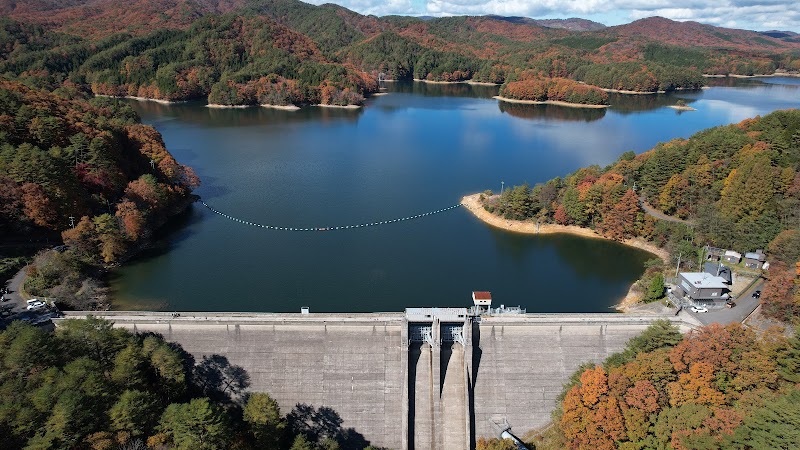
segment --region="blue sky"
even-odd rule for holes
[[[800,0],[580,0],[304,0],[314,4],[335,3],[363,14],[371,14],[380,16],[392,14],[441,16],[456,15],[481,15],[492,14],[538,18],[560,18],[579,17],[597,21],[609,25],[616,25],[651,16],[661,16],[676,20],[691,20],[718,26],[756,30],[761,31],[775,29],[800,32]]]

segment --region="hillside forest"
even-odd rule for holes
[[[709,246],[749,252],[764,248],[770,262],[762,303],[764,313],[773,318],[791,323],[800,316],[800,110],[784,110],[731,125],[704,130],[687,139],[677,139],[663,143],[638,155],[627,151],[614,163],[606,167],[591,166],[532,187],[526,185],[516,186],[500,195],[483,195],[484,206],[488,211],[510,219],[589,227],[606,237],[619,241],[635,238],[643,239],[667,250],[670,255],[669,265],[674,268],[680,256],[684,270],[698,269],[704,246]],[[684,223],[662,221],[644,213],[640,205],[640,198],[665,214],[688,220]],[[659,272],[662,266],[655,264],[647,271],[646,276]]]
[[[67,244],[61,251],[42,254],[28,270],[26,289],[31,295],[57,297],[66,306],[91,309],[103,306],[102,284],[98,281],[104,269],[126,260],[148,242],[153,232],[169,218],[184,210],[193,199],[190,191],[200,183],[192,169],[176,162],[166,149],[159,133],[152,127],[143,125],[130,107],[114,100],[102,98],[85,98],[76,87],[68,83],[52,92],[31,88],[20,82],[0,80],[0,232],[6,244],[46,241]]]
[[[799,379],[800,337],[788,338],[778,330],[771,330],[759,335],[739,324],[706,326],[682,336],[666,322],[657,322],[640,336],[631,340],[623,352],[613,355],[599,365],[587,364],[576,372],[559,399],[560,406],[553,415],[555,425],[548,434],[531,437],[536,448],[607,449],[715,449],[719,448],[740,449],[793,448],[800,437]]]
[[[3,6],[0,24],[0,73],[40,86],[58,86],[68,81],[93,94],[142,97],[170,101],[200,99],[220,105],[304,105],[308,104],[357,105],[379,88],[379,79],[459,82],[469,80],[501,84],[528,81],[566,86],[569,79],[587,86],[543,90],[554,94],[550,100],[563,100],[564,96],[584,102],[602,102],[594,88],[647,92],[697,88],[703,85],[703,74],[763,74],[800,70],[800,41],[791,36],[781,37],[748,31],[720,28],[691,22],[681,23],[654,17],[615,27],[594,26],[590,31],[573,31],[540,24],[497,16],[433,18],[365,16],[332,4],[314,6],[295,0],[218,1],[214,0],[137,0],[123,4],[110,0],[81,0],[63,4],[33,0]]]

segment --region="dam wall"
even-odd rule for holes
[[[685,331],[695,325],[674,317],[648,316],[641,317],[618,314],[527,314],[465,318],[462,325],[444,324],[433,318],[424,339],[403,313],[343,314],[181,313],[176,317],[169,313],[135,312],[92,313],[134,332],[154,332],[179,345],[199,362],[212,355],[224,355],[231,365],[241,366],[249,376],[249,392],[267,392],[279,403],[283,415],[299,409],[325,421],[337,422],[349,435],[354,449],[367,444],[394,449],[456,449],[473,447],[477,437],[493,437],[498,435],[496,424],[508,423],[517,436],[547,423],[563,385],[582,362],[598,362],[623,348],[628,339],[640,333],[655,319],[668,318]],[[66,312],[65,319],[86,317],[86,312]]]
[[[507,423],[515,434],[521,435],[530,430],[540,428],[547,424],[563,386],[579,366],[587,362],[599,363],[612,354],[622,350],[629,339],[641,333],[655,317],[635,317],[619,314],[552,314],[491,317],[481,317],[480,323],[473,323],[471,367],[474,409],[474,436],[496,436],[497,432],[492,423]],[[693,326],[678,320],[672,320],[684,333]]]

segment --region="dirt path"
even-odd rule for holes
[[[665,214],[657,210],[647,203],[644,197],[639,197],[639,201],[640,205],[645,212],[649,215],[658,219],[670,222],[686,224],[691,226],[692,222],[671,216]]]
[[[598,239],[608,239],[588,228],[580,227],[571,225],[567,226],[554,224],[538,224],[534,222],[526,221],[508,220],[493,214],[485,210],[481,204],[479,199],[481,194],[472,194],[462,198],[461,204],[471,212],[478,218],[484,222],[495,227],[514,232],[529,234],[550,234],[563,233]],[[629,239],[620,243],[644,250],[657,256],[666,262],[669,256],[667,251],[643,240],[638,239]]]

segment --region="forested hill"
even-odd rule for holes
[[[5,1],[0,6],[3,17],[0,33],[0,72],[38,82],[60,83],[65,78],[100,94],[141,96],[170,100],[199,98],[222,104],[357,104],[377,89],[376,79],[381,72],[394,79],[424,79],[440,81],[472,80],[499,83],[546,78],[566,78],[603,88],[649,92],[679,88],[695,88],[703,83],[701,74],[751,74],[800,69],[800,42],[743,30],[734,30],[693,23],[680,23],[661,18],[647,18],[626,25],[579,31],[541,26],[536,21],[499,17],[452,17],[428,19],[394,16],[381,17],[365,16],[332,4],[314,6],[295,0],[135,0]]]
[[[92,307],[99,297],[92,284],[84,280],[105,265],[117,263],[139,250],[157,227],[186,207],[191,200],[190,192],[199,182],[192,169],[176,162],[166,149],[160,135],[154,128],[140,124],[137,116],[129,106],[104,98],[82,99],[79,91],[68,83],[53,93],[32,89],[18,82],[0,80],[0,235],[4,244],[62,235],[69,249],[60,253],[50,252],[29,273],[26,290],[33,295],[57,297],[65,303],[77,307]]]
[[[790,322],[800,317],[800,110],[784,110],[733,125],[717,127],[702,131],[689,138],[669,141],[639,155],[625,152],[616,163],[604,168],[593,166],[581,169],[563,178],[557,178],[531,188],[524,184],[505,191],[502,196],[486,198],[487,210],[508,218],[589,227],[612,239],[643,238],[667,249],[675,261],[682,255],[682,267],[689,269],[697,268],[703,247],[709,245],[745,253],[765,248],[770,264],[767,284],[762,299],[767,315]],[[639,197],[666,214],[689,220],[689,225],[660,221],[643,214],[639,206]]]

